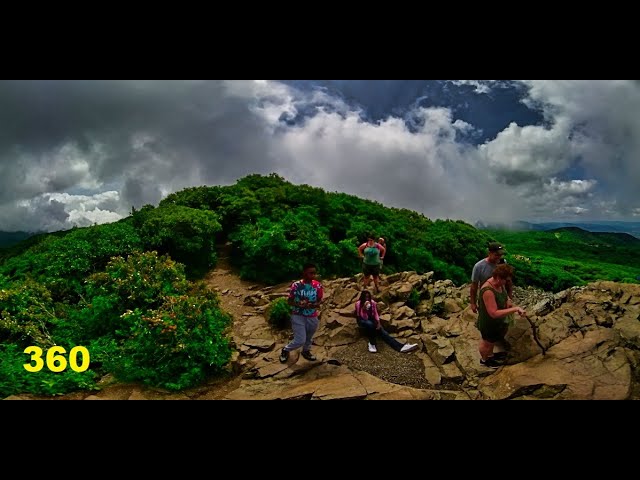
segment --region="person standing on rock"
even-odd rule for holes
[[[506,263],[504,256],[507,253],[502,244],[493,242],[488,245],[488,256],[475,264],[472,271],[470,290],[470,306],[474,314],[478,312],[477,304],[478,298],[478,288],[484,284],[488,279],[492,277],[494,271],[498,265]],[[511,302],[513,298],[513,286],[511,278],[506,287],[509,298]]]
[[[282,349],[279,358],[280,362],[284,363],[288,360],[290,352],[302,348],[302,356],[309,361],[316,361],[317,359],[311,352],[312,339],[319,325],[319,307],[323,298],[323,288],[320,282],[316,281],[317,267],[310,263],[303,266],[303,278],[293,283],[289,291],[288,302],[293,308],[291,319],[292,328],[294,335],[294,339]]]
[[[385,255],[380,260],[380,273],[379,277],[380,283],[382,280],[382,272],[384,260],[385,259],[383,258],[387,256],[388,250],[386,243],[386,240],[382,237],[378,238],[378,242],[385,250]]]
[[[510,305],[506,287],[508,280],[513,277],[514,268],[509,265],[503,264],[497,266],[494,270],[491,278],[484,282],[480,290],[478,305],[478,316],[477,327],[480,331],[482,338],[479,347],[482,365],[492,368],[498,368],[501,364],[493,354],[495,343],[503,341],[509,326],[508,319],[511,314],[517,313],[521,316],[526,316],[525,310],[519,307]]]
[[[478,312],[477,304],[478,298],[478,288],[484,284],[492,276],[496,266],[507,263],[503,256],[507,253],[502,244],[494,242],[488,244],[488,256],[475,264],[472,273],[470,292],[470,306],[474,314]],[[513,283],[510,277],[506,285],[508,297],[507,307],[511,307],[513,303]],[[505,351],[511,348],[510,344],[504,338],[499,342]],[[505,352],[500,352],[500,355],[504,355]]]
[[[375,285],[376,292],[380,291],[378,285],[381,268],[386,251],[386,248],[375,240],[375,235],[370,234],[367,241],[358,248],[360,258],[363,258],[363,282],[364,288],[367,288],[370,282],[370,277],[372,277]]]
[[[381,236],[378,240],[378,242],[385,250],[385,256],[387,252],[387,248],[385,239],[382,237]],[[384,257],[381,257],[380,262],[381,269],[382,269]]]
[[[358,326],[365,332],[369,340],[368,345],[369,352],[373,353],[377,353],[376,341],[377,335],[381,336],[384,341],[395,350],[402,353],[407,353],[414,350],[419,346],[416,344],[403,344],[389,335],[384,329],[381,324],[376,302],[373,300],[370,292],[365,290],[361,293],[359,301],[356,302],[355,307],[357,322]]]

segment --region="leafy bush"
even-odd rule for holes
[[[126,260],[119,257],[112,260],[104,273],[92,275],[87,282],[88,302],[75,318],[77,322],[83,324],[89,338],[105,337],[116,339],[117,343],[109,342],[103,338],[103,350],[98,357],[104,364],[104,368],[115,373],[121,379],[141,382],[174,390],[194,386],[208,375],[219,372],[230,360],[231,351],[226,334],[232,318],[220,310],[218,296],[201,283],[192,284],[184,277],[184,267],[165,256],[159,257],[155,251],[129,256]],[[114,345],[118,345],[120,351],[114,352]]]
[[[23,348],[33,345],[45,348],[54,344],[51,335],[50,330],[57,320],[50,292],[43,286],[32,280],[28,280],[21,282],[13,282],[6,288],[0,289],[0,343],[14,343]]]
[[[164,303],[157,309],[142,313],[140,309],[125,312],[122,316],[127,325],[129,334],[123,344],[123,354],[121,358],[111,360],[111,365],[115,374],[122,380],[137,381],[171,390],[178,390],[198,385],[210,375],[220,373],[231,357],[231,350],[227,336],[227,329],[231,323],[231,317],[220,310],[217,296],[200,283],[187,295],[165,297]]]
[[[90,339],[105,335],[117,335],[119,330],[126,324],[121,315],[126,311],[138,309],[143,312],[159,308],[165,301],[165,297],[173,295],[185,295],[191,284],[186,280],[183,265],[172,260],[166,256],[158,256],[157,252],[146,252],[131,255],[126,258],[116,257],[108,264],[105,272],[94,274],[87,279],[86,289],[87,301],[77,315],[77,320],[87,331]]]
[[[162,254],[168,254],[174,259],[185,264],[187,273],[191,276],[201,276],[216,265],[217,257],[215,248],[216,236],[221,229],[218,215],[211,211],[173,205],[168,205],[162,208],[145,207],[138,212],[134,213],[133,220],[139,231],[145,250],[155,250]]]
[[[266,311],[266,315],[269,323],[279,328],[284,328],[289,324],[292,313],[292,307],[288,303],[286,298],[277,298],[271,302]]]
[[[420,301],[420,295],[417,289],[413,288],[410,293],[408,300],[406,301],[406,305],[410,307],[411,309],[415,309]]]
[[[114,257],[104,272],[91,275],[84,286],[84,295],[79,305],[54,305],[47,288],[33,281],[9,282],[2,276],[0,324],[0,340],[13,343],[3,350],[3,366],[0,370],[0,388],[4,395],[23,392],[50,395],[64,393],[71,390],[93,388],[96,375],[111,372],[122,380],[137,381],[174,390],[195,386],[209,375],[219,373],[230,360],[231,352],[227,335],[231,318],[220,309],[218,297],[202,283],[194,284],[186,280],[183,265],[154,252],[132,254],[128,258]],[[91,357],[90,372],[77,373],[68,368],[63,372],[54,374],[45,368],[37,373],[27,372],[22,366],[30,358],[20,350],[29,345],[38,345],[44,349],[53,344],[88,347]]]

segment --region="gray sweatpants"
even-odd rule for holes
[[[294,335],[294,340],[284,347],[285,350],[290,352],[304,346],[303,351],[310,351],[313,337],[319,325],[319,317],[307,317],[299,315],[292,315],[291,320],[292,328]]]

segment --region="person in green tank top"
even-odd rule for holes
[[[363,260],[363,280],[364,288],[367,288],[372,276],[374,283],[376,292],[379,291],[378,283],[382,264],[386,250],[384,246],[376,242],[374,234],[370,234],[366,243],[363,243],[358,249],[359,255]]]
[[[493,352],[495,343],[503,340],[507,332],[511,313],[517,313],[521,316],[526,316],[526,311],[520,307],[512,306],[508,296],[506,285],[512,279],[514,270],[512,266],[505,264],[496,266],[492,276],[481,286],[478,305],[478,316],[477,327],[480,331],[482,338],[479,347],[482,365],[492,368],[496,368],[500,365]]]

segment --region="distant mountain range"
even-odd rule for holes
[[[0,248],[4,248],[12,246],[32,236],[37,235],[37,233],[29,232],[21,232],[23,231],[15,232],[6,232],[0,231]]]
[[[523,231],[545,231],[563,228],[577,228],[591,232],[625,233],[640,239],[640,222],[608,221],[578,222],[555,222],[533,223],[523,221],[519,221],[504,223],[485,223],[480,221],[475,223],[475,227],[481,230],[500,230]]]

